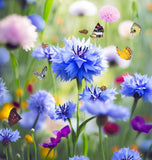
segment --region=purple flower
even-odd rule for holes
[[[74,158],[69,158],[69,160],[89,160],[89,158],[88,157],[80,156],[81,157],[77,156],[72,157]]]
[[[0,142],[1,140],[4,146],[5,146],[9,144],[9,142],[16,142],[16,140],[20,138],[20,136],[18,130],[12,131],[12,129],[11,129],[5,128],[7,129],[0,129]]]
[[[50,138],[50,142],[48,143],[42,143],[41,146],[45,147],[43,148],[48,148],[52,149],[56,147],[58,143],[60,143],[62,137],[67,137],[70,132],[71,131],[69,126],[68,125],[64,127],[59,131],[53,131],[54,135],[56,135],[56,138],[52,137]]]
[[[0,0],[0,9],[3,8],[4,8],[5,4],[4,0]]]
[[[99,12],[99,16],[101,20],[108,22],[111,22],[109,23],[117,21],[120,17],[120,13],[117,8],[114,7],[109,5],[105,5],[107,6],[102,7]]]
[[[53,114],[55,114],[55,101],[52,95],[48,92],[44,90],[40,90],[35,93],[31,95],[30,96],[29,100],[27,101],[28,103],[28,109],[32,110],[38,114],[41,114],[46,115],[51,112]]]
[[[132,119],[131,121],[131,125],[133,129],[139,132],[143,132],[147,134],[149,133],[152,128],[152,125],[148,124],[147,125],[144,119],[144,118],[141,117],[137,115],[137,116]]]
[[[68,119],[66,118],[72,118],[72,114],[74,114],[76,107],[76,105],[69,101],[69,102],[62,105],[56,106],[55,108],[56,118],[54,119],[58,120],[56,119],[61,119],[65,121]]]
[[[46,59],[51,60],[53,55],[54,55],[55,52],[54,51],[51,47],[47,45],[44,47],[45,44],[41,44],[43,45],[39,46],[39,48],[33,50],[32,55],[34,57],[38,59],[36,60],[48,58]]]
[[[5,84],[1,78],[0,79],[0,106],[3,105],[6,101],[5,102],[7,95],[8,97],[8,93],[6,89]]]
[[[9,62],[10,58],[10,56],[9,52],[6,48],[2,47],[0,47],[0,66],[2,66],[8,62]]]
[[[112,158],[110,159],[113,160],[141,160],[141,158],[139,152],[136,151],[135,153],[135,151],[128,148],[122,148],[118,151],[114,152],[114,154]]]
[[[148,101],[152,103],[152,77],[148,78],[147,75],[143,75],[135,73],[135,75],[133,76],[126,76],[124,77],[124,81],[125,82],[121,83],[121,88],[120,93],[126,96],[133,96],[137,98],[141,98],[141,96],[143,100]]]
[[[37,14],[31,14],[27,17],[30,19],[32,23],[37,29],[39,31],[43,30],[45,26],[45,22],[41,16]]]
[[[57,53],[53,56],[52,61],[52,66],[53,72],[57,73],[57,77],[60,76],[61,80],[67,81],[69,80],[78,79],[80,83],[84,79],[89,82],[91,82],[93,80],[93,76],[96,75],[101,75],[102,71],[106,71],[104,70],[108,67],[107,66],[105,58],[102,53],[102,49],[99,47],[94,46],[90,43],[90,39],[88,39],[85,43],[85,39],[81,39],[83,40],[81,42],[80,39],[77,39],[73,36],[72,40],[68,39],[67,41],[65,38],[64,43],[65,41],[65,46],[62,48],[54,48],[54,51]]]

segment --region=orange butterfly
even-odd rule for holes
[[[130,48],[129,47],[125,47],[122,52],[117,46],[116,48],[118,54],[122,59],[129,60],[131,59],[132,52]]]
[[[44,49],[49,45],[47,44],[42,43],[42,48]]]
[[[103,85],[104,86],[98,87],[103,91],[107,89],[107,87]]]
[[[82,29],[84,30],[80,30],[79,32],[85,34],[89,33],[88,32],[88,30],[86,29]]]
[[[15,124],[21,119],[22,119],[18,113],[17,114],[16,108],[12,108],[14,109],[11,109],[8,119],[8,122],[10,126],[14,125]]]

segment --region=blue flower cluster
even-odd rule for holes
[[[5,84],[2,79],[1,77],[0,79],[0,106],[3,105],[6,99],[6,98],[8,95],[5,85]]]
[[[74,158],[69,158],[69,160],[89,160],[89,158],[88,157],[80,156],[81,157],[77,156],[72,157]]]
[[[54,71],[57,75],[57,77],[60,76],[61,80],[68,81],[68,80],[72,80],[76,78],[81,82],[84,79],[89,82],[91,82],[93,79],[93,75],[100,75],[102,71],[105,71],[107,67],[106,61],[105,58],[102,53],[102,49],[99,47],[94,46],[90,43],[90,39],[88,39],[85,43],[85,39],[81,39],[83,40],[81,42],[80,39],[76,39],[73,35],[72,39],[66,39],[64,40],[65,46],[62,48],[57,47],[56,49],[54,46],[54,51],[57,53],[53,56],[52,61],[52,65],[53,73]]]

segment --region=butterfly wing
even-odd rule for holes
[[[102,26],[98,23],[97,24],[94,29],[91,35],[89,36],[92,38],[99,38],[103,37],[103,34],[104,30]]]
[[[132,23],[134,24],[132,25],[130,33],[139,35],[141,31],[141,26],[136,23]]]
[[[22,119],[18,113],[17,112],[15,108],[13,108],[10,112],[8,119],[8,122],[10,126],[11,126],[15,124],[21,119]]]
[[[47,71],[47,66],[45,66],[42,71],[41,73],[41,77],[45,78]]]
[[[38,79],[42,80],[43,79],[41,75],[42,74],[36,71],[33,71],[33,75],[34,73]]]
[[[131,59],[131,56],[132,52],[130,48],[129,47],[125,47],[123,51],[121,53],[121,51],[117,46],[116,49],[118,54],[122,59],[129,60]]]

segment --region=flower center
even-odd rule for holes
[[[9,142],[7,135],[3,140],[2,143],[5,147],[6,146],[10,143]]]
[[[125,158],[121,158],[121,160],[133,160],[134,158],[134,156],[133,155],[129,155],[126,159],[126,156]]]
[[[83,50],[81,45],[81,47],[77,46],[77,49],[75,50],[73,45],[72,47],[72,51],[73,51],[75,55],[80,56],[78,57],[83,58],[85,54],[88,50],[88,47],[84,46]]]

